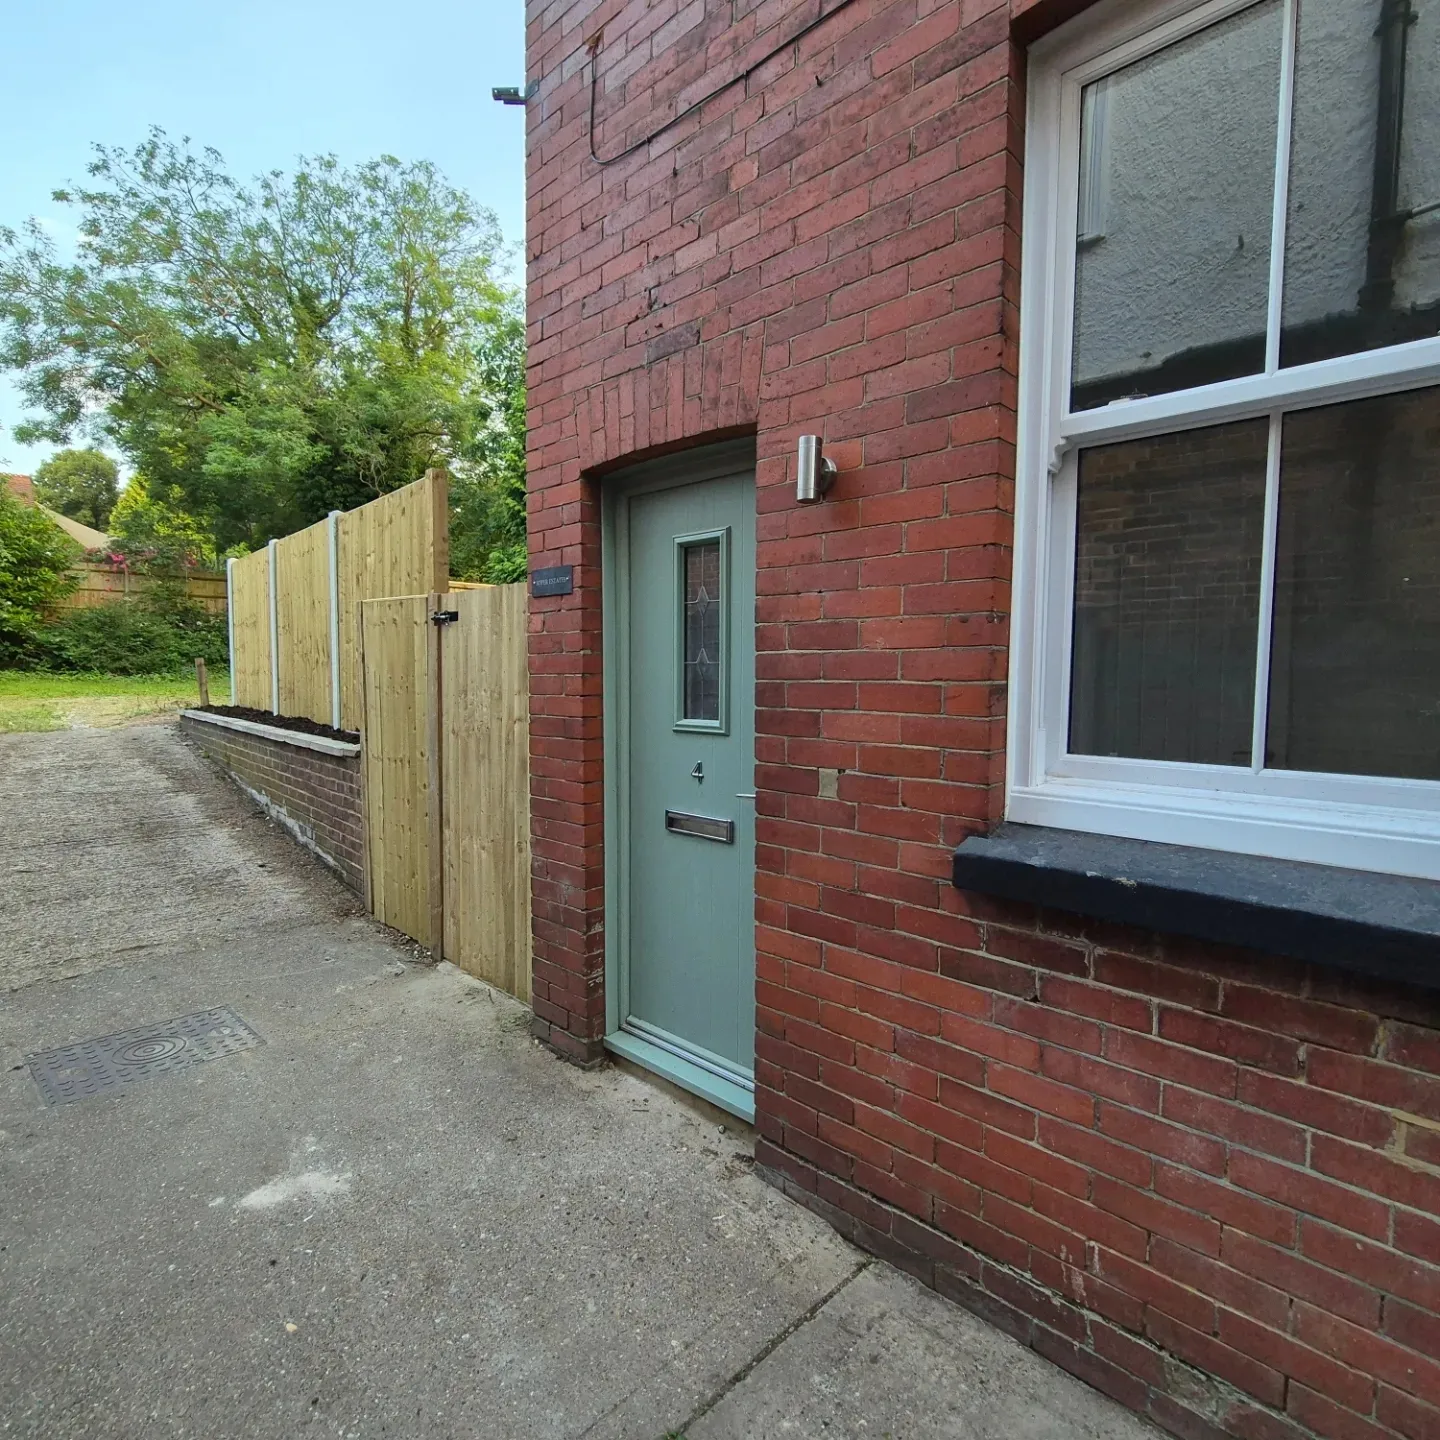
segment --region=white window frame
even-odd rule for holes
[[[1286,771],[1263,767],[1279,465],[1275,432],[1282,412],[1440,384],[1440,336],[1280,370],[1278,362],[1298,0],[1284,0],[1266,362],[1264,373],[1078,412],[1069,411],[1079,175],[1082,86],[1263,0],[1105,0],[1030,48],[1022,261],[1021,354],[1006,814],[1012,821],[1257,855],[1440,879],[1440,782]],[[1070,755],[1067,751],[1077,456],[1080,447],[1259,417],[1272,426],[1265,512],[1253,757],[1251,768]]]

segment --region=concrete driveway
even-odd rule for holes
[[[347,890],[273,827],[164,724],[0,738],[0,1434],[60,1437],[597,1437],[868,1436],[1154,1440],[1148,1426],[976,1320],[859,1253],[752,1175],[747,1132],[618,1068],[584,1074],[559,1062],[528,1038],[525,1010],[452,969],[417,966],[413,950],[363,917]],[[73,1103],[45,1106],[25,1059],[30,1053],[229,1005],[264,1041],[238,1053]]]

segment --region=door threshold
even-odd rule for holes
[[[753,1125],[755,1112],[753,1092],[644,1038],[626,1031],[616,1031],[604,1037],[607,1048],[738,1117]]]

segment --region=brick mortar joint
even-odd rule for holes
[[[355,881],[351,888],[363,891],[363,865],[345,854],[335,855],[332,850],[349,848],[348,843],[336,846],[335,841],[352,842],[358,852],[364,825],[357,801],[344,815],[328,814],[315,808],[313,788],[294,789],[291,777],[275,772],[264,760],[267,745],[263,737],[244,737],[258,741],[259,754],[247,754],[237,757],[235,743],[212,744],[208,728],[181,719],[180,731],[209,761],[223,771],[263,812],[291,833],[295,840],[343,878]]]
[[[989,1300],[1022,1319],[1025,1326],[1034,1326],[1124,1372],[1143,1385],[1148,1397],[1163,1396],[1224,1429],[1227,1415],[1236,1408],[1259,1409],[1285,1426],[1298,1426],[1313,1434],[1284,1409],[1280,1410],[1184,1360],[1147,1337],[1116,1324],[1115,1328],[1161,1363],[1168,1387],[1160,1391],[1132,1370],[1103,1354],[1094,1343],[1093,1322],[1109,1323],[1102,1314],[1041,1283],[1031,1274],[990,1256],[849,1182],[817,1169],[832,1184],[863,1199],[867,1206],[885,1213],[891,1229],[883,1231],[811,1191],[778,1168],[757,1161],[754,1170],[759,1177],[797,1203],[825,1217],[825,1210],[838,1210],[851,1224],[853,1241],[864,1246],[864,1232],[873,1231],[932,1271],[942,1268],[985,1294]],[[1007,1276],[1019,1286],[1058,1301],[1083,1321],[1085,1338],[1083,1345],[1006,1299],[978,1278],[987,1269]],[[950,1265],[913,1248],[893,1234],[896,1217],[925,1229],[946,1246],[959,1250],[976,1262],[977,1278],[972,1280]],[[1056,1259],[1065,1272],[1077,1271],[1075,1265]],[[1196,1407],[1196,1396],[1204,1397],[1203,1408]],[[793,1157],[808,1168],[816,1168],[798,1157]],[[1287,1375],[1284,1388],[1288,1397],[1290,1380]],[[1024,1341],[1028,1349],[1036,1348],[1030,1340]],[[778,1144],[773,1148],[788,1155]]]
[[[546,1020],[538,1014],[531,1017],[531,1035],[547,1047],[557,1058],[579,1069],[588,1071],[602,1068],[609,1063],[602,1041],[586,1039],[576,1035],[568,1028],[552,1021]],[[583,1055],[569,1049],[552,1038],[556,1032],[564,1035],[574,1044],[584,1050]]]

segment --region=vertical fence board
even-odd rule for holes
[[[231,659],[236,705],[268,710],[270,704],[270,651],[268,553],[264,549],[235,560],[233,575],[233,653]]]
[[[364,709],[359,670],[359,603],[375,598],[445,591],[448,587],[448,487],[445,472],[434,470],[413,484],[339,517],[339,584],[341,613],[341,725],[346,729],[360,726]]]
[[[364,779],[371,904],[374,917],[427,945],[433,944],[430,905],[431,868],[428,697],[430,686],[429,595],[367,600],[358,605],[363,656],[360,676],[364,711]]]
[[[458,611],[458,621],[441,629],[442,765],[445,957],[470,973],[528,1002],[530,991],[530,888],[528,690],[526,664],[527,594],[522,584],[455,591],[443,597],[444,608]]]
[[[425,701],[427,794],[431,798],[428,809],[428,866],[429,932],[433,938],[432,949],[437,960],[445,958],[445,934],[444,849],[442,768],[444,757],[444,737],[442,701],[441,627],[432,620],[443,598],[439,593],[432,593],[427,599],[425,622],[427,665],[427,686]]]
[[[331,721],[330,601],[328,523],[323,521],[278,541],[276,562],[280,696],[279,709],[281,714],[306,717],[328,725]]]
[[[444,470],[431,470],[419,481],[337,517],[336,587],[339,601],[340,725],[358,729],[364,712],[360,678],[359,603],[371,599],[448,590],[448,483]],[[335,724],[327,523],[323,521],[276,542],[276,652],[279,674],[279,710],[327,724]],[[237,562],[233,578],[237,657],[243,677],[237,688],[237,703],[270,709],[268,609],[269,585],[264,551]],[[251,616],[265,619],[261,634],[251,634]],[[251,672],[263,678],[263,686],[251,683]]]

